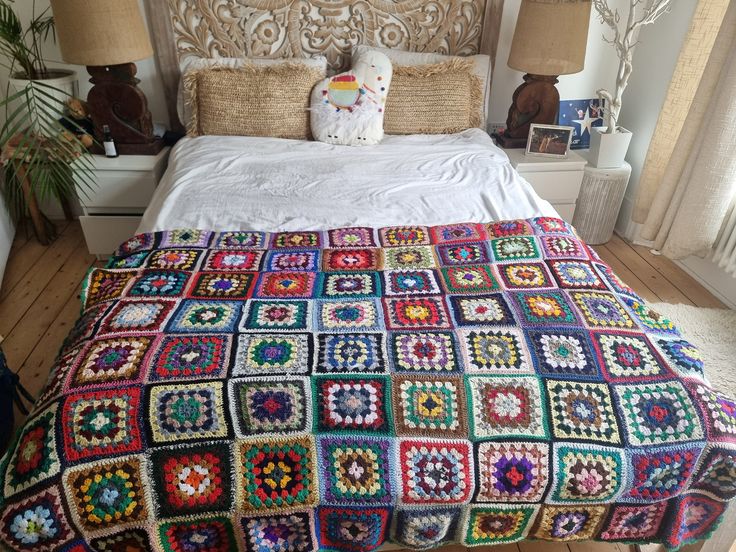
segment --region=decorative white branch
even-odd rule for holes
[[[633,68],[633,56],[635,48],[638,43],[637,38],[641,27],[655,23],[661,16],[669,12],[672,0],[647,0],[647,7],[641,9],[639,5],[646,0],[630,0],[625,25],[621,26],[621,15],[617,9],[611,9],[607,0],[591,0],[602,24],[608,27],[613,33],[611,37],[604,36],[604,41],[613,45],[619,60],[619,64],[614,92],[604,89],[597,90],[597,96],[606,102],[604,113],[608,133],[615,133],[618,128],[618,121],[622,104],[622,96],[628,84]]]

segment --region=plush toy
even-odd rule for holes
[[[60,123],[70,132],[78,137],[84,147],[89,149],[93,144],[93,140],[92,136],[94,132],[92,122],[89,114],[87,102],[74,97],[69,97],[65,103],[64,117]]]
[[[324,80],[315,86],[311,100],[311,128],[314,139],[323,142],[342,145],[374,145],[381,141],[384,134],[383,130],[384,108],[392,77],[392,63],[382,52],[368,51],[354,56],[351,70]]]

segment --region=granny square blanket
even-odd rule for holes
[[[0,542],[17,551],[292,552],[322,550],[370,552],[388,541],[416,550],[451,543],[474,545],[510,543],[524,539],[661,542],[671,549],[710,536],[736,491],[736,403],[709,387],[698,351],[665,319],[654,312],[560,219],[536,219],[429,227],[348,228],[319,232],[262,233],[179,230],[138,236],[124,243],[105,269],[92,269],[85,282],[83,313],[67,339],[34,410],[0,464]]]

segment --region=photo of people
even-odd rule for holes
[[[532,155],[560,157],[566,157],[574,129],[573,127],[548,125],[541,125],[531,124],[526,153]]]

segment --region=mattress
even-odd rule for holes
[[[554,541],[661,542],[670,549],[711,535],[736,491],[736,402],[714,391],[704,378],[701,357],[669,321],[654,313],[561,219],[537,217],[500,222],[287,232],[174,230],[140,235],[124,243],[105,268],[94,269],[85,280],[82,316],[71,331],[32,414],[0,464],[0,542],[17,551],[148,550],[157,552],[316,551],[371,552],[387,541],[418,550],[458,541],[466,546],[504,544],[528,538]]]
[[[357,226],[377,227],[408,224],[433,225],[473,221],[486,221],[557,215],[552,206],[537,196],[532,187],[513,169],[505,153],[494,145],[488,134],[476,128],[454,135],[387,136],[381,145],[366,147],[346,147],[314,142],[248,137],[200,137],[182,139],[172,151],[168,168],[143,218],[139,231],[146,232],[180,228],[215,230],[292,231]]]

